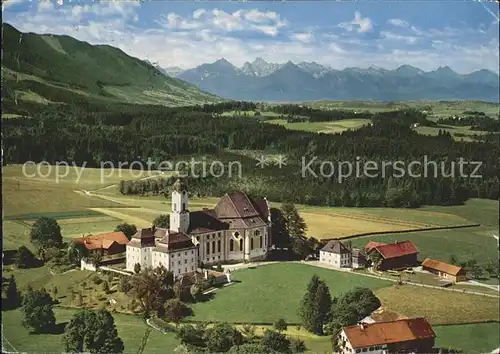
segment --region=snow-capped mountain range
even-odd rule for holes
[[[230,99],[245,100],[284,101],[297,101],[327,99],[356,100],[381,100],[385,101],[398,100],[439,99],[469,99],[498,101],[499,75],[487,70],[479,70],[462,76],[446,66],[427,72],[409,65],[403,65],[394,70],[390,70],[377,67],[361,68],[352,67],[339,70],[314,62],[303,62],[296,64],[290,61],[283,64],[269,63],[258,57],[252,62],[247,62],[241,67],[237,67],[223,58],[212,63],[204,64],[192,69],[182,70],[177,67],[159,69],[168,75],[179,78],[196,85],[202,90]]]

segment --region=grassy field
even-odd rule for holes
[[[304,103],[307,105],[315,108],[326,109],[339,109],[376,112],[399,109],[410,108],[414,108],[428,111],[431,117],[439,118],[440,117],[447,117],[451,115],[458,115],[466,111],[480,111],[494,117],[498,115],[500,104],[478,101],[415,101],[393,102],[354,101],[315,101]]]
[[[4,349],[19,352],[42,352],[49,353],[61,352],[64,350],[62,342],[62,334],[32,334],[21,325],[22,317],[20,310],[13,310],[11,311],[2,311],[3,334],[4,339],[3,343]],[[125,353],[136,353],[142,341],[143,336],[147,327],[139,316],[119,314],[113,314],[119,335],[124,342],[125,349]],[[163,334],[154,330],[150,334],[144,353],[173,353],[174,349],[180,344],[173,333]],[[63,327],[72,317],[77,310],[58,308],[55,311],[57,324]]]
[[[493,321],[499,321],[499,316],[500,306],[498,298],[480,296],[436,289],[432,289],[408,285],[399,286],[395,286],[379,289],[375,293],[382,303],[384,307],[408,317],[425,317],[433,324],[454,324]]]
[[[457,256],[459,260],[475,259],[479,262],[498,259],[498,253],[497,242],[490,234],[490,229],[479,227],[478,228],[430,231],[419,231],[410,233],[379,235],[356,238],[352,239],[353,246],[362,247],[369,241],[376,241],[389,243],[397,241],[408,240],[412,241],[419,249],[421,259],[428,257],[442,260],[446,262],[449,261],[451,255]]]
[[[405,230],[417,230],[432,227],[466,225],[473,223],[462,216],[447,212],[443,209],[439,210],[377,208],[316,207],[297,205],[297,208],[305,220],[308,226],[307,234],[321,239],[326,238],[342,237],[369,232],[387,232]],[[138,218],[149,224],[157,215],[168,213],[170,208],[170,199],[162,196],[125,196],[120,194],[117,188],[111,187],[97,191],[112,202],[134,206],[134,208],[121,208],[117,209],[109,208],[99,208],[100,211],[109,215],[116,215],[115,212],[122,214],[122,219],[127,218],[131,221]],[[213,207],[217,202],[218,198],[212,197],[208,198],[190,198],[189,208],[195,210],[207,207]],[[281,203],[274,203],[270,201],[272,207],[279,207]],[[112,212],[107,213],[105,209]]]
[[[441,212],[458,216],[470,220],[470,221],[479,223],[485,226],[499,227],[499,221],[500,209],[498,201],[483,199],[471,199],[466,201],[464,205],[454,206],[425,206],[419,209],[420,211]]]
[[[333,122],[305,122],[287,123],[286,119],[274,119],[272,120],[267,120],[265,123],[282,125],[291,130],[296,130],[312,132],[323,133],[340,133],[349,129],[357,129],[366,124],[370,124],[370,120],[366,119],[355,119],[341,120]]]
[[[489,133],[485,131],[470,130],[470,126],[456,126],[444,125],[440,125],[435,127],[421,126],[414,129],[419,133],[423,135],[436,136],[439,134],[439,131],[449,132],[455,140],[460,141],[460,140],[469,141],[474,141],[471,136],[476,135],[483,135]],[[456,134],[463,134],[467,136],[460,136]]]
[[[207,302],[195,304],[193,308],[194,312],[194,319],[206,321],[222,321],[250,323],[255,322],[272,322],[281,317],[292,323],[299,322],[297,311],[302,297],[312,276],[316,274],[328,284],[332,296],[345,292],[355,286],[361,286],[376,289],[389,286],[393,283],[382,280],[356,275],[342,273],[301,264],[273,264],[251,269],[239,270],[233,273],[233,278],[238,282],[216,292],[214,298]]]
[[[500,324],[497,322],[493,323],[481,323],[465,325],[437,326],[432,326],[437,336],[436,341],[436,345],[442,347],[462,348],[465,353],[488,353],[496,348],[500,347],[500,338],[498,334],[500,330]]]

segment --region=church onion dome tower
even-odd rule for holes
[[[187,184],[183,181],[179,177],[173,185],[173,190],[178,192],[181,193],[185,191],[187,192]]]

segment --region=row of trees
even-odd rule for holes
[[[381,306],[381,302],[373,293],[370,289],[357,287],[337,297],[332,298],[328,287],[325,282],[316,275],[314,275],[308,284],[307,289],[301,301],[299,309],[299,316],[305,329],[313,333],[320,335],[332,335],[332,344],[334,352],[339,352],[338,343],[338,336],[343,327],[357,324],[362,319],[369,315],[375,310]]]
[[[98,167],[102,162],[111,161],[117,166],[119,162],[179,160],[189,157],[200,159],[205,156],[224,161],[236,160],[242,162],[244,173],[242,177],[213,178],[200,185],[200,192],[215,195],[229,185],[241,189],[248,189],[255,194],[264,193],[273,200],[322,205],[373,206],[384,206],[389,185],[387,176],[392,175],[392,169],[383,176],[380,172],[376,177],[358,176],[354,173],[339,182],[339,172],[318,174],[321,169],[321,161],[350,161],[355,164],[359,155],[360,161],[372,161],[380,166],[385,161],[403,161],[406,166],[413,161],[421,161],[425,155],[429,161],[452,163],[460,157],[467,161],[482,161],[480,178],[443,175],[438,167],[437,178],[433,170],[425,177],[418,178],[406,175],[397,178],[396,188],[400,191],[404,204],[454,204],[471,197],[498,199],[497,157],[499,146],[494,142],[456,142],[447,135],[435,137],[420,135],[409,128],[409,123],[426,119],[421,113],[409,110],[377,113],[372,116],[373,125],[340,134],[319,134],[288,130],[281,126],[264,123],[259,120],[239,117],[216,117],[192,108],[172,108],[141,106],[133,106],[87,110],[80,106],[56,107],[49,106],[31,114],[33,119],[9,119],[4,128],[4,159],[6,163],[22,163],[28,160],[55,162],[61,160]],[[225,150],[259,150],[274,154],[286,154],[289,168],[280,169],[270,166],[264,169],[256,168],[254,160],[229,153]],[[301,174],[303,156],[306,162],[317,156],[317,161],[310,167],[318,177],[307,173],[304,178]],[[122,188],[124,193],[141,193],[149,190],[138,185],[133,188]],[[455,184],[462,187],[456,199],[450,191]],[[470,174],[475,166],[465,166],[465,173]],[[149,192],[161,191],[153,184]]]
[[[119,336],[115,325],[113,316],[106,310],[91,310],[85,309],[76,313],[64,329],[63,341],[65,352],[112,353],[123,353],[124,349],[124,344]],[[23,326],[35,333],[58,333],[59,329],[56,323],[56,318],[53,309],[54,301],[50,295],[44,288],[37,290],[29,289],[22,297],[15,284],[15,279],[11,277],[6,288],[6,300],[9,308],[14,308],[20,306],[23,318],[22,321]]]
[[[176,349],[188,353],[228,353],[232,354],[257,353],[267,353],[271,354],[284,353],[288,354],[295,353],[304,353],[307,348],[302,340],[288,337],[281,332],[287,328],[285,320],[278,320],[275,324],[276,330],[266,330],[262,336],[257,336],[255,327],[250,325],[246,325],[242,327],[241,331],[226,323],[218,323],[209,329],[205,323],[194,325],[185,325],[178,329],[177,336],[181,342],[181,348]]]
[[[449,125],[456,126],[470,126],[471,130],[483,131],[492,132],[500,132],[500,120],[486,116],[482,111],[481,114],[471,115],[462,117],[458,117],[454,116],[445,118],[441,118],[436,122],[439,124]]]

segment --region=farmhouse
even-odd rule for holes
[[[466,271],[461,267],[453,265],[437,260],[426,258],[422,263],[422,269],[428,271],[441,277],[445,279],[450,280],[455,283],[466,280]]]
[[[270,208],[266,199],[255,200],[242,192],[235,192],[224,195],[217,203],[214,209],[204,209],[200,211],[190,212],[188,208],[188,190],[186,184],[179,179],[173,184],[172,200],[170,216],[170,229],[152,228],[139,230],[127,245],[127,256],[126,269],[132,271],[137,262],[143,267],[156,267],[162,265],[178,275],[194,271],[202,264],[251,261],[264,259],[270,246]]]
[[[129,241],[125,234],[122,232],[114,232],[110,233],[104,233],[102,234],[85,236],[80,238],[74,238],[73,242],[77,244],[82,244],[89,251],[100,251],[102,255],[112,255],[125,252],[126,246]]]
[[[367,253],[372,262],[377,258],[380,258],[379,269],[380,270],[399,269],[416,265],[418,261],[417,258],[419,251],[413,243],[409,241],[400,241],[389,244],[384,244],[376,242],[370,242],[364,247]]]
[[[345,327],[342,330],[339,337],[339,345],[343,353],[360,353],[375,354],[403,352],[414,353],[431,353],[434,346],[436,336],[431,326],[425,318],[415,318],[413,319],[404,319],[387,322],[361,323],[357,325]]]
[[[320,262],[331,265],[337,268],[350,268],[352,263],[351,251],[338,240],[330,240],[320,251]]]

